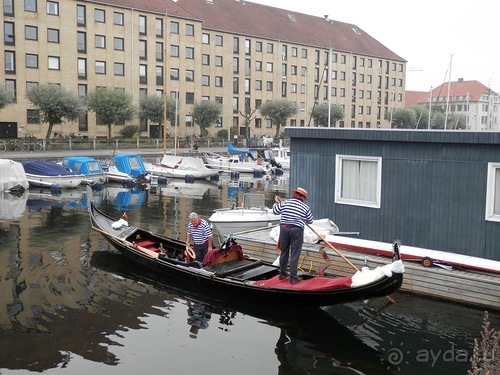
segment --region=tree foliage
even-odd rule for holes
[[[281,99],[277,100],[269,101],[265,103],[260,107],[260,111],[263,116],[271,120],[276,127],[275,138],[279,138],[281,126],[287,125],[286,124],[287,119],[296,114],[298,110],[294,102],[286,99]]]
[[[11,104],[14,102],[14,98],[13,95],[2,86],[0,86],[0,109],[2,109]]]
[[[112,88],[97,88],[89,93],[87,98],[89,110],[95,112],[98,117],[100,122],[108,126],[108,137],[110,140],[112,125],[114,124],[132,120],[135,113],[132,96],[123,90],[120,90]]]
[[[154,95],[148,95],[140,100],[139,109],[139,115],[141,119],[145,119],[150,121],[156,124],[163,124],[164,114],[163,112],[164,108],[164,99],[162,96]],[[171,124],[175,124],[176,109],[176,105],[175,100],[168,96],[166,100],[167,115],[167,119]]]
[[[86,107],[84,101],[76,95],[56,85],[42,84],[32,88],[27,93],[27,99],[39,110],[41,121],[49,124],[45,138],[49,139],[52,132],[53,125],[57,123],[61,123],[64,119],[68,121],[75,121],[86,112]]]
[[[195,103],[193,107],[193,111],[191,114],[193,117],[193,121],[200,126],[200,136],[205,138],[208,134],[208,129],[211,125],[215,123],[220,116],[222,112],[221,106],[217,102],[209,101],[202,101],[198,103]]]
[[[328,103],[323,103],[318,105],[312,110],[311,115],[315,122],[316,126],[328,127],[328,114],[329,110]],[[330,110],[330,126],[335,126],[336,122],[344,118],[344,111],[342,107],[338,105],[331,105]]]
[[[415,129],[417,124],[417,119],[415,110],[408,108],[398,108],[393,110],[392,116],[388,115],[388,116],[392,117],[392,121],[391,128],[408,129]]]

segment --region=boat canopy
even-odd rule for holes
[[[131,177],[136,178],[142,175],[148,175],[141,155],[135,154],[119,154],[112,157],[111,161],[116,167],[120,172],[128,173]]]
[[[30,160],[26,161],[20,161],[23,166],[25,173],[33,175],[54,176],[75,175],[75,173],[68,170],[62,166],[57,164],[53,162],[34,160]]]
[[[70,157],[65,157],[62,161],[63,167],[67,168],[75,173],[88,175],[99,174],[104,174],[101,162],[93,158],[84,156],[72,156]]]

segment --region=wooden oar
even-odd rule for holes
[[[309,224],[306,223],[307,227],[314,233],[328,246],[333,250],[345,261],[353,268],[357,271],[359,271],[359,269],[350,261],[342,254],[330,243],[320,234]],[[389,296],[385,296],[390,302],[395,303],[397,302]]]

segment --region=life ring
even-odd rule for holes
[[[196,255],[193,248],[190,246],[189,245],[186,249],[186,251],[190,258],[194,260],[196,259]]]

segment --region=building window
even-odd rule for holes
[[[103,35],[95,35],[95,47],[98,48],[102,48],[102,49],[106,48],[106,37]]]
[[[210,56],[207,54],[202,54],[202,65],[210,65]]]
[[[220,67],[224,66],[223,65],[223,56],[215,56],[215,66]]]
[[[194,59],[194,48],[192,47],[186,47],[185,52],[186,56],[185,54],[186,59]]]
[[[273,52],[273,44],[271,43],[267,43],[267,53],[272,54]]]
[[[124,39],[119,37],[114,37],[114,50],[121,51],[125,50],[124,49]]]
[[[83,84],[79,84],[78,87],[78,96],[81,97],[86,97],[87,95],[87,85]]]
[[[202,85],[205,86],[210,86],[210,76],[208,75],[202,75]]]
[[[147,20],[146,16],[140,15],[139,18],[139,35],[147,35]]]
[[[37,12],[37,0],[24,0],[24,10],[28,12]]]
[[[185,97],[186,97],[185,104],[193,104],[194,102],[194,93],[192,92],[186,92]]]
[[[124,14],[120,12],[114,12],[113,15],[113,21],[114,25],[123,26],[124,24]]]
[[[186,36],[194,36],[194,25],[192,24],[186,24]]]
[[[493,221],[500,222],[500,163],[488,163],[487,183],[486,200],[486,212],[485,219],[488,221]]]
[[[219,76],[216,76],[215,79],[215,86],[218,87],[222,87],[223,85],[223,77]]]
[[[268,62],[266,65],[266,71],[269,72],[273,72],[273,64],[272,62]]]
[[[210,44],[210,34],[204,33],[202,35],[202,44]]]
[[[3,3],[3,8],[4,16],[14,16],[14,0],[4,0]]]
[[[382,159],[377,157],[367,157],[347,155],[336,155],[335,202],[335,203],[376,208],[380,208],[381,202],[381,191]]]
[[[17,97],[16,80],[6,79],[5,82],[5,90],[9,93],[10,93],[15,102],[17,102]]]
[[[179,69],[175,68],[171,68],[170,71],[170,80],[179,80]]]
[[[258,71],[262,71],[262,61],[256,61],[255,64],[255,70]]]
[[[191,115],[186,115],[185,119],[185,123],[186,127],[192,127],[193,125],[193,116]],[[186,98],[187,100],[187,97]]]
[[[163,86],[164,82],[163,77],[164,72],[164,68],[161,66],[157,66],[156,69],[156,85],[161,86]]]
[[[163,38],[163,19],[159,18],[156,18],[155,27],[155,33],[156,37]]]
[[[40,119],[39,110],[35,109],[27,109],[27,123],[40,123]]]
[[[7,45],[15,45],[15,30],[14,23],[12,22],[4,22],[4,44]]]
[[[77,51],[80,53],[86,53],[86,33],[84,32],[77,32]]]
[[[95,73],[98,74],[106,74],[106,62],[104,61],[96,61],[95,64]]]
[[[171,21],[170,24],[170,33],[175,34],[179,34],[179,23],[177,22]]]
[[[119,63],[115,62],[114,65],[114,75],[119,76],[124,76],[124,63]]]
[[[48,1],[47,0],[46,7],[47,14],[52,15],[59,15],[59,4],[58,2]]]
[[[262,89],[262,81],[260,80],[256,80],[255,83],[255,90],[257,91],[261,91]]]
[[[234,54],[238,54],[239,52],[239,38],[237,37],[233,37],[233,52]]]
[[[258,52],[262,52],[262,42],[258,41],[256,41],[255,44],[255,51]]]
[[[142,63],[139,67],[139,83],[142,84],[147,84],[147,65],[142,65]]]
[[[179,57],[179,46],[177,45],[171,45],[170,48],[170,56],[173,57]]]
[[[266,90],[270,92],[274,91],[273,90],[273,81],[267,81],[266,84]]]
[[[59,43],[59,30],[57,29],[47,29],[47,41],[53,43]]]
[[[77,25],[80,26],[85,26],[86,24],[86,7],[82,5],[77,5]]]
[[[161,62],[163,61],[163,43],[161,42],[157,42],[156,45],[156,61]]]
[[[34,54],[26,54],[26,67],[29,68],[38,68],[38,55]]]
[[[143,40],[140,40],[139,43],[139,58],[142,60],[146,60],[147,58],[147,41]]]
[[[25,28],[25,39],[30,40],[38,40],[38,28],[35,26],[30,26],[26,25]]]
[[[186,74],[185,78],[186,82],[194,82],[194,70],[186,70]]]
[[[223,36],[221,35],[216,35],[215,38],[215,45],[218,46],[223,46]]]
[[[87,77],[87,63],[86,59],[80,58],[78,60],[78,78],[81,79],[86,79]]]
[[[102,23],[106,22],[105,21],[105,11],[101,9],[95,9],[94,12],[94,16],[95,22]]]
[[[9,74],[15,73],[16,69],[15,58],[15,52],[13,51],[5,51],[4,53],[5,73],[11,73]]]

